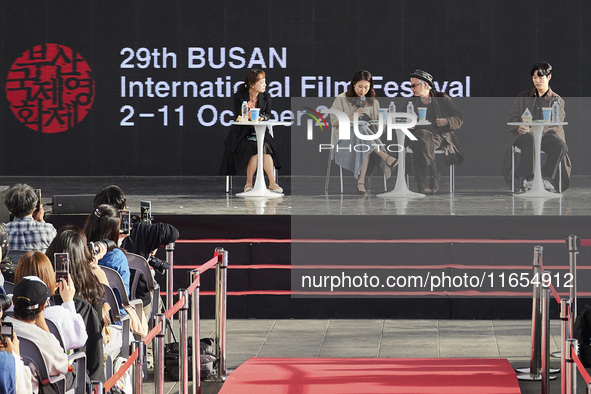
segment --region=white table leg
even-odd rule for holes
[[[386,193],[378,194],[377,197],[386,198],[421,198],[425,197],[425,194],[418,193],[410,191],[405,179],[405,165],[406,153],[404,144],[405,140],[405,134],[401,129],[396,129],[397,142],[402,149],[398,156],[397,177],[394,189],[391,191]]]
[[[515,196],[521,198],[556,198],[560,196],[560,194],[547,191],[544,187],[541,169],[541,143],[543,132],[544,124],[532,124],[533,131],[534,147],[533,155],[534,157],[534,176],[531,190],[524,193],[518,194]]]
[[[263,156],[264,149],[263,151],[265,133],[268,126],[271,130],[273,126],[261,125],[254,124],[257,141],[257,168],[255,180],[252,191],[237,193],[236,196],[245,197],[279,197],[283,196],[283,193],[277,193],[267,189],[264,177]]]

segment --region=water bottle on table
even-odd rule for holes
[[[551,122],[556,123],[557,123],[561,121],[560,116],[560,105],[557,98],[553,102],[551,112]]]
[[[241,107],[241,121],[243,122],[247,122],[248,120],[248,103],[245,101],[243,101]]]

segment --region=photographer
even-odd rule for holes
[[[154,254],[159,247],[176,241],[179,236],[178,230],[172,225],[165,223],[148,223],[135,221],[132,226],[129,236],[125,237],[121,243],[121,247],[128,252],[137,254],[145,258],[150,264],[155,269],[162,273],[168,268],[168,263],[154,257]],[[122,189],[115,185],[110,185],[96,194],[94,201],[95,208],[103,204],[109,204],[119,210],[127,209],[127,203],[126,196]],[[151,303],[151,294],[148,290],[145,281],[140,280],[138,288],[144,307]]]
[[[44,221],[44,210],[33,188],[26,184],[15,184],[7,193],[4,201],[6,206],[14,217],[14,220],[6,224],[8,232],[10,249],[26,251],[34,250],[45,251],[55,236],[57,231],[53,225]]]

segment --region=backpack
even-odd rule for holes
[[[579,348],[579,357],[584,367],[587,368],[591,367],[591,306],[586,305],[583,311],[579,313],[573,326],[573,338],[578,340]]]
[[[200,342],[201,379],[206,380],[214,374],[214,366],[217,359],[214,352],[213,345],[216,342],[211,338],[202,338]],[[174,342],[165,345],[165,357],[164,355],[165,372],[171,380],[178,381],[180,373],[179,366],[179,342]],[[189,337],[188,342],[188,379],[192,379],[192,337]]]

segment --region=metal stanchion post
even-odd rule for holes
[[[577,319],[576,318],[578,314],[577,299],[577,262],[578,246],[579,240],[576,235],[570,235],[567,239],[567,244],[569,255],[569,271],[571,275],[572,281],[572,286],[569,291],[569,295],[571,300],[571,311],[573,315],[573,319]]]
[[[561,376],[561,394],[567,393],[568,382],[569,376],[567,372],[567,353],[570,353],[568,347],[567,339],[568,341],[570,333],[569,335],[568,317],[570,312],[568,307],[569,305],[569,300],[565,298],[561,298],[560,305],[561,333],[561,370],[565,372]]]
[[[164,394],[164,372],[165,346],[164,339],[166,331],[166,318],[164,314],[157,314],[154,318],[154,326],[161,324],[160,332],[155,336],[155,344],[153,345],[154,353],[154,372],[155,394]]]
[[[92,381],[90,387],[89,385],[89,389],[88,393],[91,394],[104,394],[103,385],[103,383],[99,381]]]
[[[132,368],[132,378],[133,394],[143,394],[143,364],[145,356],[145,344],[141,341],[133,341],[131,344],[131,353],[135,352],[136,349],[138,349],[138,356]]]
[[[563,374],[566,381],[566,391],[563,393],[570,394],[576,394],[576,390],[577,386],[576,381],[576,368],[574,364],[573,354],[578,354],[578,340],[574,339],[568,339],[566,342],[566,368]]]
[[[174,255],[175,243],[170,243],[166,245],[166,262],[170,265],[168,270],[166,272],[166,309],[169,310],[173,307],[174,303],[173,291],[174,281]],[[170,318],[170,330],[166,337],[168,343],[172,343],[172,332],[174,329],[173,321],[174,323],[174,318]]]
[[[549,304],[549,287],[542,287],[541,294],[541,308],[542,312],[541,327],[541,372],[542,376],[541,383],[541,393],[545,394],[549,393],[549,382],[550,378],[549,373]]]
[[[541,338],[540,333],[541,314],[540,305],[541,259],[543,248],[542,246],[534,246],[533,269],[533,278],[537,278],[540,280],[533,281],[532,302],[532,320],[531,341],[530,364],[530,368],[522,368],[515,370],[519,373],[516,377],[520,380],[541,380],[540,369],[540,342]]]
[[[216,308],[215,312],[216,328],[216,354],[218,362],[216,374],[219,381],[224,381],[226,377],[226,306],[227,278],[228,252],[220,248],[216,248],[216,251],[220,257],[216,269]]]
[[[193,294],[192,303],[192,314],[193,334],[192,359],[193,360],[192,367],[192,381],[193,386],[192,394],[201,394],[201,378],[200,373],[201,369],[200,346],[200,301],[200,270],[193,270],[191,273],[191,283],[197,282],[198,283]]]
[[[180,393],[184,394],[188,394],[188,364],[189,360],[188,353],[188,323],[189,295],[187,289],[179,289],[178,293],[180,299],[183,299],[183,305],[180,309],[179,325],[180,329],[179,353],[179,365]],[[198,346],[198,339],[193,339],[193,347]]]

